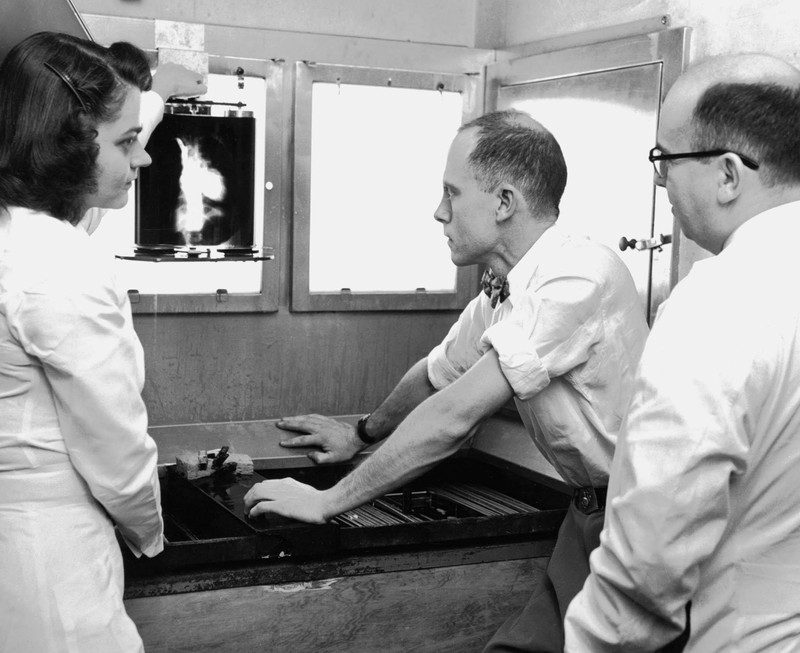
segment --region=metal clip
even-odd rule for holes
[[[212,468],[216,470],[217,469],[221,469],[224,462],[229,456],[229,448],[227,445],[220,448],[219,452],[215,454],[212,464]]]

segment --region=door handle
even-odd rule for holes
[[[662,252],[662,246],[672,242],[672,236],[668,234],[662,234],[648,239],[637,239],[621,237],[619,241],[619,247],[622,252],[629,248],[642,251],[656,249]]]

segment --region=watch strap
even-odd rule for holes
[[[362,416],[358,421],[356,425],[356,432],[360,440],[366,444],[370,445],[376,443],[378,439],[369,435],[366,430],[366,423],[372,413],[369,413]]]

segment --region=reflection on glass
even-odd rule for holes
[[[312,145],[311,150],[309,288],[310,292],[337,292],[346,287],[354,292],[413,291],[419,288],[453,291],[457,275],[442,230],[432,217],[441,197],[441,181],[449,145],[461,122],[463,108],[460,93],[430,90],[323,83],[316,82],[312,90]]]
[[[584,74],[505,87],[501,91],[499,108],[516,108],[527,112],[547,127],[560,143],[568,168],[568,182],[561,205],[560,223],[574,232],[585,234],[618,252],[619,238],[649,238],[652,232],[653,216],[653,171],[646,155],[656,139],[660,86],[660,64],[648,64],[621,69]],[[650,267],[649,253],[629,250],[620,256],[631,271],[642,301],[646,307]]]

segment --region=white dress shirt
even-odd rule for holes
[[[470,302],[443,341],[428,355],[428,376],[437,390],[451,383],[472,366],[491,347],[497,352],[503,373],[514,390],[516,405],[529,433],[543,454],[569,485],[605,487],[619,427],[628,404],[634,371],[648,334],[643,309],[630,273],[617,255],[609,249],[586,238],[572,236],[556,225],[546,231],[508,274],[510,296],[492,310],[489,299],[483,292]]]
[[[643,354],[630,412],[624,425],[613,466],[602,545],[591,556],[592,572],[580,594],[571,602],[566,619],[566,650],[575,653],[613,651],[652,651],[675,638],[684,628],[684,605],[691,599],[691,634],[686,653],[755,653],[800,651],[800,292],[797,287],[800,276],[800,202],[777,207],[749,220],[734,233],[718,256],[698,262],[663,306]]]

